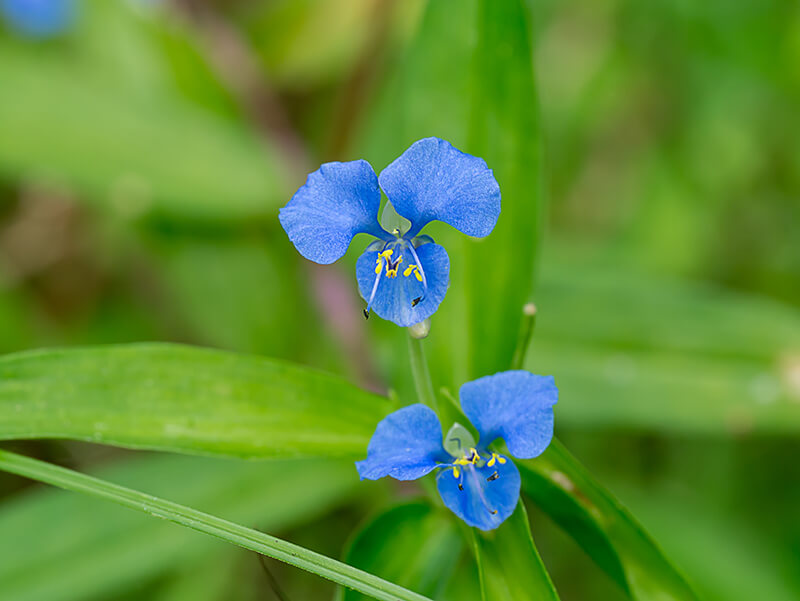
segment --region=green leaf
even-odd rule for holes
[[[558,601],[559,597],[554,587],[532,539],[527,514],[524,505],[520,502],[512,516],[497,529],[487,533],[474,532],[475,540],[475,549],[479,567],[484,601],[542,601],[547,600]]]
[[[221,542],[83,495],[75,495],[52,489],[40,488],[20,495],[0,506],[0,558],[0,601],[84,601],[88,599],[106,599],[133,584],[142,585],[155,581],[173,570],[187,570],[228,548]],[[344,500],[357,486],[350,463],[319,460],[292,460],[258,463],[169,455],[143,455],[114,463],[97,471],[98,476],[181,501],[236,521],[272,531],[282,530],[318,516]],[[54,516],[70,516],[59,520]],[[313,487],[314,495],[306,494]]]
[[[3,75],[3,93],[0,97],[0,174],[16,178],[41,178],[67,184],[88,199],[128,218],[155,215],[202,220],[240,220],[273,217],[275,209],[285,200],[286,184],[277,150],[266,146],[241,123],[218,116],[175,95],[159,91],[148,97],[111,84],[105,77],[70,60],[67,48],[50,53],[0,40],[0,71]]]
[[[282,362],[231,353],[169,344],[135,344],[127,345],[19,353],[0,357],[0,439],[65,438],[132,447],[253,458],[285,456],[362,457],[376,424],[391,408],[385,398],[363,391],[336,376]]]
[[[800,389],[794,375],[800,364],[800,314],[796,309],[753,295],[736,293],[706,284],[659,278],[611,267],[601,262],[586,264],[578,258],[568,261],[558,260],[545,270],[537,305],[541,315],[525,366],[536,373],[554,373],[563,398],[570,399],[556,408],[560,423],[585,428],[633,428],[654,431],[723,435],[753,432],[796,433],[800,428]]]
[[[427,503],[417,502],[392,508],[376,517],[357,533],[345,555],[345,562],[432,598],[439,598],[441,592],[449,580],[463,547],[462,538],[453,519],[441,512],[433,510]],[[354,591],[345,591],[341,598],[345,601],[364,600],[366,596]]]
[[[764,533],[761,524],[747,524],[748,520],[710,503],[701,492],[691,495],[676,493],[674,486],[658,486],[648,489],[621,482],[614,482],[614,488],[633,508],[671,555],[677,558],[681,565],[691,576],[703,598],[712,601],[747,601],[753,599],[768,599],[772,601],[793,601],[800,596],[796,551],[777,543],[774,538]]]
[[[469,367],[470,377],[482,376],[506,369],[511,362],[522,317],[522,308],[531,293],[539,241],[539,226],[543,186],[540,150],[541,138],[536,91],[533,78],[532,53],[527,8],[522,0],[481,0],[478,4],[477,25],[478,37],[473,59],[470,85],[471,99],[467,151],[484,158],[494,171],[502,192],[502,211],[496,229],[483,241],[466,240],[465,252],[461,260],[466,276],[466,287],[462,292],[467,298],[469,321],[471,325]]]
[[[362,571],[299,546],[203,512],[95,478],[37,460],[0,450],[0,469],[66,489],[114,502],[126,507],[178,524],[281,561],[369,595],[381,601],[431,601],[429,599]]]
[[[544,454],[533,460],[519,461],[523,491],[582,547],[592,559],[634,599],[640,601],[655,599],[666,601],[697,601],[697,597],[680,573],[668,561],[659,547],[623,506],[607,491],[598,484],[585,469],[566,450],[558,441],[554,440]]]

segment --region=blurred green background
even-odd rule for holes
[[[639,518],[705,600],[800,599],[800,119],[800,4],[792,0],[528,1],[529,7],[539,105],[529,107],[542,130],[544,179],[532,168],[530,186],[545,188],[544,235],[536,275],[537,327],[526,366],[537,373],[554,374],[562,394],[555,416],[558,436]],[[414,387],[395,375],[407,370],[403,334],[380,320],[363,321],[351,270],[360,244],[338,265],[321,267],[302,261],[280,228],[276,212],[322,161],[367,158],[378,171],[406,147],[391,109],[393,98],[415,98],[417,79],[408,76],[425,2],[418,0],[301,0],[158,2],[85,0],[56,35],[32,36],[0,19],[0,351],[147,340],[177,341],[284,358],[334,371],[379,392],[391,387],[408,403]],[[0,473],[0,596],[1,600],[270,599],[272,592],[254,556],[98,502],[57,493]],[[13,447],[236,518],[337,557],[368,503],[322,465],[314,487],[324,506],[303,507],[307,481],[274,483],[279,467],[131,453],[74,443],[17,443]],[[537,543],[563,600],[624,599],[622,592],[535,508],[531,517]],[[291,599],[323,598],[332,587],[292,569],[271,567]],[[433,318],[433,365],[447,365],[449,340],[437,339]],[[458,14],[458,1],[431,0]],[[264,499],[286,506],[277,516]],[[35,539],[21,549],[22,532]]]

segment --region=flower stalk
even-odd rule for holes
[[[408,344],[412,375],[415,384],[418,400],[438,413],[438,401],[436,397],[424,351],[423,344],[423,340],[410,335],[408,337]]]

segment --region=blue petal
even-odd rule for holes
[[[427,138],[415,142],[397,159],[384,169],[380,175],[380,185],[398,213],[413,223],[407,237],[414,237],[428,222],[436,220],[442,221],[471,236],[483,237],[491,232],[499,218],[501,199],[499,185],[484,160],[459,151],[446,141],[436,138]]]
[[[492,468],[485,465],[481,468],[470,466],[464,467],[460,478],[455,477],[452,469],[444,469],[437,475],[437,488],[446,506],[469,525],[484,530],[493,530],[512,514],[517,505],[520,495],[520,476],[517,468],[512,461],[506,460],[505,464],[496,463]],[[489,481],[496,470],[499,476]],[[463,490],[458,487],[459,482],[462,482]]]
[[[401,480],[414,480],[427,474],[437,467],[437,462],[449,461],[449,457],[444,451],[442,445],[442,432],[439,420],[433,410],[423,404],[415,404],[391,413],[378,424],[368,446],[367,459],[355,463],[361,479],[373,480],[388,476]]]
[[[58,33],[71,25],[75,17],[75,0],[0,0],[0,10],[12,26],[22,33],[35,37],[47,37]]]
[[[397,276],[393,278],[387,278],[385,268],[379,278],[375,295],[370,306],[381,318],[389,320],[402,327],[408,327],[424,320],[436,312],[446,293],[449,282],[449,258],[445,249],[441,246],[434,243],[426,243],[415,250],[424,271],[427,284],[427,292],[412,272],[408,277],[403,272],[408,266],[416,262],[409,250],[408,243],[403,242],[396,246],[392,258],[403,256],[403,262],[399,265]],[[379,251],[367,249],[359,258],[356,267],[356,271],[360,294],[369,303],[376,280],[375,269]],[[423,298],[414,307],[413,300],[421,297]]]
[[[389,237],[378,224],[377,217],[380,201],[380,192],[374,171],[368,162],[359,160],[345,163],[338,162],[326,163],[309,175],[306,182],[279,213],[280,223],[299,252],[307,259],[322,264],[332,263],[344,255],[353,237],[358,233],[369,233],[379,237]]]
[[[506,371],[464,384],[460,390],[461,407],[480,434],[480,446],[484,448],[498,438],[504,439],[511,454],[520,458],[534,458],[545,450],[552,439],[554,422],[553,407],[558,398],[558,392],[552,376],[538,376],[525,371]]]

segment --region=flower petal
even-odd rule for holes
[[[73,24],[76,16],[76,0],[0,0],[0,13],[5,17],[9,24],[23,34],[33,37],[49,37],[67,29]]]
[[[434,243],[426,243],[415,250],[424,271],[427,286],[426,290],[413,271],[405,275],[407,268],[416,263],[407,245],[397,244],[392,259],[397,260],[401,255],[404,261],[399,264],[396,277],[387,278],[385,268],[381,274],[370,308],[382,318],[393,322],[402,327],[408,327],[424,320],[436,312],[446,293],[449,282],[449,258],[444,248]],[[358,258],[356,271],[360,294],[368,303],[372,294],[376,278],[375,270],[379,252],[367,250]],[[413,300],[422,298],[415,306]]]
[[[370,233],[380,238],[389,236],[378,224],[377,217],[380,201],[380,192],[374,171],[369,163],[363,160],[349,162],[335,162],[323,164],[319,169],[309,175],[306,182],[279,213],[280,222],[295,247],[306,259],[323,264],[332,263],[343,256],[356,233]]]
[[[437,467],[437,462],[450,460],[442,448],[442,432],[440,422],[433,410],[423,404],[415,404],[391,413],[378,424],[368,446],[367,459],[355,463],[361,479],[373,480],[388,476],[401,480],[414,480],[427,474]]]
[[[553,407],[558,398],[558,392],[552,376],[538,376],[525,371],[518,370],[503,372],[466,383],[460,389],[461,407],[480,434],[480,445],[484,448],[498,438],[504,439],[511,454],[519,458],[534,458],[545,450],[552,439],[554,422]]]
[[[444,469],[437,475],[437,488],[446,506],[469,525],[484,530],[493,530],[512,514],[517,505],[520,495],[520,474],[513,462],[507,459],[504,464],[497,463],[492,467],[485,465],[481,468],[470,466],[463,468],[460,478],[456,478],[452,469]],[[459,481],[463,485],[463,490],[458,488]]]
[[[437,220],[442,221],[471,236],[483,237],[491,232],[499,218],[501,199],[499,185],[484,160],[462,152],[443,140],[431,137],[417,141],[381,172],[379,179],[381,187],[398,213],[413,222],[407,238],[415,236],[427,222]]]

